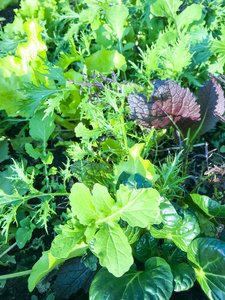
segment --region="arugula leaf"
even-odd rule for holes
[[[41,111],[39,111],[31,118],[29,123],[30,131],[29,130],[31,137],[35,140],[40,141],[45,145],[50,136],[53,132],[55,128],[53,116],[47,116],[43,121],[44,113]]]
[[[117,277],[121,276],[128,271],[133,262],[132,250],[128,242],[128,240],[120,226],[116,224],[110,223],[111,224],[106,224],[102,226],[95,236],[93,245],[94,247],[94,253],[99,259],[101,265],[107,267],[110,273]]]
[[[190,244],[187,251],[188,259],[192,264],[196,275],[197,280],[203,290],[209,298],[211,300],[220,299],[224,299],[225,295],[225,243],[217,239],[209,238],[198,238],[193,241]]]
[[[129,271],[122,276],[118,278],[115,277],[107,271],[107,269],[103,268],[98,272],[93,281],[91,285],[90,292],[90,300],[105,300],[122,299],[120,300],[136,299],[165,300],[170,299],[173,289],[173,277],[171,272],[170,267],[165,260],[159,257],[154,257],[147,260],[145,264],[145,271],[138,271],[135,265],[132,266]]]

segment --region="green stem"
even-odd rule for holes
[[[42,193],[38,194],[38,193],[34,195],[29,195],[21,198],[24,198],[22,199],[26,201],[31,199],[36,198],[48,196],[64,196],[69,197],[69,193]]]
[[[121,120],[122,130],[124,142],[124,146],[128,154],[129,149],[128,146],[127,138],[127,134],[125,126],[124,117],[124,99],[125,101],[124,97],[121,104],[120,116]]]
[[[54,119],[56,123],[69,130],[73,132],[74,132],[75,125],[71,123],[67,120],[54,113]]]
[[[27,276],[31,274],[32,270],[26,270],[28,271],[24,271],[11,274],[3,275],[0,276],[0,280],[5,280],[9,279],[14,278],[25,276]]]
[[[202,180],[190,193],[191,194],[193,194],[205,181],[213,175],[213,173],[210,173],[207,177]]]

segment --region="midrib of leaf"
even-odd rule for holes
[[[103,219],[99,220],[95,222],[96,225],[100,224],[104,222],[106,222],[112,218],[119,214],[123,214],[121,213],[134,202],[136,201],[137,197],[138,197],[146,190],[144,190],[136,196],[133,200],[129,202],[123,207],[119,210],[113,214]]]
[[[180,36],[180,35],[177,24],[176,19],[176,18],[172,9],[168,1],[169,0],[166,0],[166,2],[172,15],[174,23],[175,24],[178,36],[179,38]]]

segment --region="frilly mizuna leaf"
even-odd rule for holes
[[[208,196],[196,194],[191,194],[190,196],[194,202],[195,203],[209,216],[217,217],[221,218],[225,218],[225,205],[222,205],[208,197]]]
[[[52,256],[50,252],[50,251],[43,252],[42,256],[34,265],[32,269],[32,271],[28,280],[28,287],[30,292],[32,292],[35,287],[40,280],[58,265],[68,259],[73,257],[82,256],[86,251],[88,247],[85,243],[81,243],[80,245],[77,245],[75,249],[73,249],[65,259],[63,258],[59,259]]]
[[[108,272],[107,269],[103,268],[98,272],[93,281],[90,290],[90,300],[135,300],[139,299],[158,300],[165,300],[170,299],[173,289],[173,278],[170,267],[165,260],[159,257],[154,257],[147,260],[145,264],[145,271],[137,271],[136,266],[133,265],[128,272],[121,277],[117,278]]]
[[[182,88],[179,83],[177,83],[169,79],[163,80],[155,79],[157,80],[153,80],[154,90],[152,94],[150,95],[149,100],[141,94],[129,95],[128,100],[130,109],[131,117],[143,126],[148,127],[154,126],[157,129],[168,127],[173,125],[175,122],[182,132],[187,132],[188,128],[195,122],[200,120],[200,108],[190,90]]]
[[[122,162],[116,167],[115,172],[115,180],[117,181],[120,175],[124,172],[128,174],[134,174],[132,175],[138,174],[150,181],[154,182],[158,179],[159,175],[156,174],[156,171],[154,165],[148,160],[144,160],[141,156],[141,152],[144,146],[144,142],[139,144],[135,144],[130,150],[129,148],[129,156],[127,161]]]
[[[134,190],[129,190],[126,186],[120,185],[120,188],[117,192],[117,201],[115,207],[114,206],[115,211],[119,211],[122,219],[126,221],[130,226],[138,226],[142,228],[146,227],[150,224],[157,224],[161,223],[162,219],[160,215],[160,211],[159,206],[161,197],[157,190],[150,188]]]
[[[210,300],[220,300],[225,299],[225,243],[217,239],[211,238],[196,238],[188,247],[187,255],[189,261],[193,262],[193,267],[195,271],[197,280],[201,286],[204,292],[206,293]]]
[[[196,219],[193,215],[184,211],[183,213],[184,215],[183,220],[179,222],[177,222],[176,226],[172,228],[165,226],[162,229],[158,230],[155,228],[151,226],[150,231],[151,235],[156,238],[162,238],[171,239],[176,245],[178,247],[183,251],[187,252],[187,248],[188,246],[195,237],[200,233],[200,229]]]
[[[99,259],[101,266],[107,267],[108,271],[114,275],[114,276],[119,277],[129,270],[133,262],[132,250],[130,244],[129,246],[128,240],[120,226],[112,223],[113,224],[106,224],[102,226],[95,236],[94,245],[94,253]]]
[[[201,112],[201,119],[205,119],[200,130],[199,134],[202,134],[212,129],[223,115],[225,111],[225,101],[224,94],[223,90],[221,86],[214,77],[210,76],[213,78],[204,83],[202,88],[199,90],[198,97],[197,101],[200,106]]]

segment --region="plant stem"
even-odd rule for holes
[[[211,172],[210,174],[201,181],[190,193],[191,194],[193,194],[202,184],[204,182],[213,175],[212,174]]]
[[[31,270],[26,270],[28,271],[24,271],[11,274],[3,275],[0,276],[0,280],[5,280],[13,278],[21,277],[22,276],[26,276],[31,275],[29,274],[33,271]]]
[[[8,248],[0,255],[0,259],[12,249],[18,244],[16,242],[13,244]]]
[[[73,132],[74,132],[75,125],[70,123],[69,121],[65,119],[54,113],[54,119],[56,123],[69,130]]]

